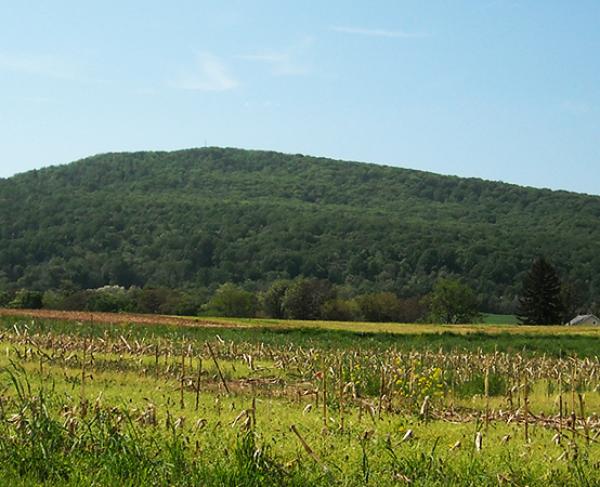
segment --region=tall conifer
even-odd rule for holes
[[[562,320],[561,283],[558,274],[551,264],[546,261],[542,256],[533,262],[532,266],[524,280],[522,292],[519,301],[519,308],[518,315],[519,319],[522,324],[533,324],[540,325],[559,324]]]

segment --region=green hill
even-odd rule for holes
[[[110,284],[188,288],[213,287],[228,280],[257,288],[279,277],[314,276],[347,286],[349,293],[388,289],[406,297],[426,293],[439,273],[460,275],[478,291],[488,311],[511,312],[523,275],[536,255],[543,254],[557,266],[563,278],[577,283],[588,305],[600,294],[600,197],[446,176],[405,169],[270,152],[207,148],[168,152],[115,153],[99,155],[62,166],[33,171],[0,181],[0,288],[61,289],[85,289]]]

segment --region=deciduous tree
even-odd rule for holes
[[[232,283],[225,283],[220,286],[215,293],[206,306],[207,310],[222,316],[233,317],[253,317],[256,313],[256,302],[254,294],[239,287]]]
[[[473,290],[467,285],[456,279],[450,278],[441,278],[436,281],[432,292],[428,300],[431,320],[434,322],[454,324],[463,323],[471,323],[479,317],[478,304],[476,296]]]
[[[301,319],[312,320],[321,318],[322,307],[324,303],[334,297],[334,293],[331,285],[328,281],[317,279],[313,279],[299,278],[289,287],[285,294],[283,302],[283,307],[286,317],[294,319]]]

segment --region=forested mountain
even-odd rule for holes
[[[563,279],[575,282],[587,304],[597,300],[600,290],[600,197],[522,187],[501,183],[437,175],[413,170],[269,152],[214,148],[167,152],[112,153],[95,156],[63,166],[42,169],[0,180],[0,288],[59,289],[87,289],[109,284],[213,289],[227,280],[257,289],[280,277],[306,276],[324,278],[347,288],[348,292],[392,291],[404,297],[428,293],[438,274],[458,275],[476,289],[488,310],[511,310],[523,278],[534,257],[542,254],[557,267]]]

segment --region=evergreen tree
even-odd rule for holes
[[[563,307],[561,297],[561,283],[558,275],[555,269],[542,256],[534,261],[530,270],[524,279],[522,293],[519,299],[519,308],[518,315],[519,321],[523,324],[528,324],[545,325],[561,323],[562,311]]]

